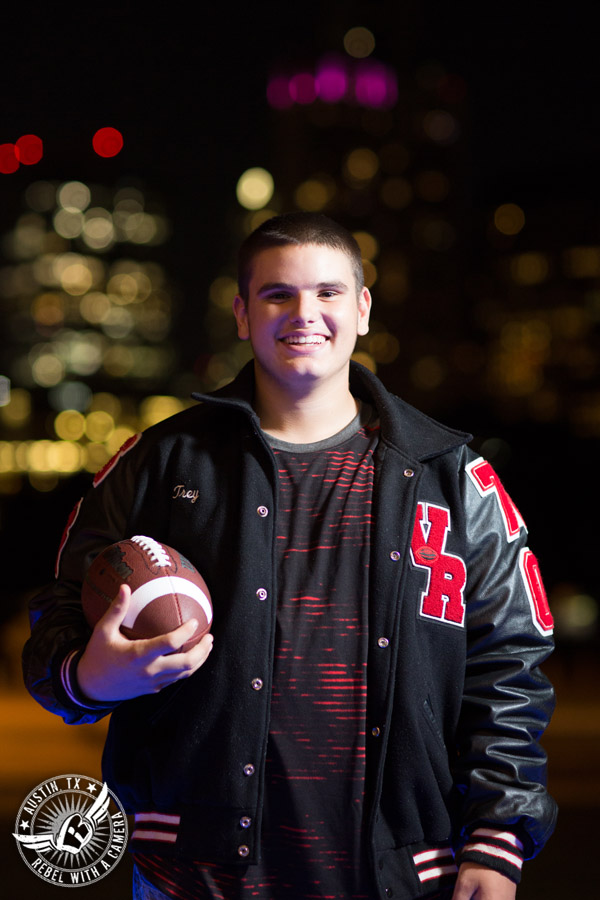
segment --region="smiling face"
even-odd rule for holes
[[[248,303],[237,295],[234,305],[239,337],[250,341],[254,352],[257,386],[267,392],[270,386],[300,396],[324,387],[347,392],[349,362],[358,335],[367,334],[371,297],[366,287],[357,291],[351,260],[345,252],[323,245],[290,245],[264,249],[254,260],[248,293]]]

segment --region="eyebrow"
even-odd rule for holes
[[[298,285],[282,282],[267,282],[260,287],[257,291],[258,296],[266,294],[272,291],[285,291],[293,293],[298,290]],[[307,287],[318,292],[325,290],[336,290],[342,292],[348,290],[348,285],[342,281],[332,281],[328,282],[321,282],[314,285],[308,285]]]

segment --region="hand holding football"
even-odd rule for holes
[[[130,605],[120,630],[131,639],[149,638],[169,632],[194,617],[200,623],[191,639],[180,649],[184,652],[197,643],[210,629],[212,621],[212,606],[208,588],[203,578],[191,563],[174,549],[145,536],[135,536],[109,546],[98,555],[87,571],[82,588],[83,611],[89,624],[93,627],[104,614],[117,595],[121,584],[127,584],[131,590]]]

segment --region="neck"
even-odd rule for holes
[[[264,390],[260,377],[257,377],[255,407],[263,430],[275,437],[291,443],[313,443],[328,438],[342,430],[357,415],[359,404],[350,392],[347,378],[342,386],[335,391],[329,389],[321,391],[316,389],[290,396],[289,392],[275,389],[270,384],[268,391]]]

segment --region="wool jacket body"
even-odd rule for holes
[[[103,762],[104,778],[129,812],[137,814],[132,846],[140,850],[228,864],[250,864],[259,857],[277,605],[276,559],[277,475],[275,461],[252,407],[254,383],[251,363],[231,385],[131,440],[97,478],[87,497],[78,505],[65,532],[54,583],[31,604],[32,634],[23,654],[28,689],[41,704],[70,723],[90,722],[112,712]],[[378,379],[362,367],[351,364],[351,391],[377,409],[381,428],[376,460],[370,570],[366,742],[365,829],[375,897],[422,898],[448,887],[462,859],[483,863],[518,881],[522,859],[536,855],[552,831],[557,810],[545,787],[545,755],[538,742],[553,709],[553,691],[538,667],[552,650],[551,622],[524,524],[486,464],[466,446],[469,436],[436,423],[386,391]],[[76,665],[90,632],[82,613],[79,593],[88,565],[106,545],[137,534],[147,535],[185,554],[204,576],[212,596],[214,647],[206,663],[192,676],[154,694],[115,704],[93,704],[77,688]]]

